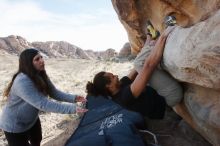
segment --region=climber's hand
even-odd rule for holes
[[[150,46],[150,47],[155,45],[156,41],[157,40],[153,40],[151,36],[152,35],[147,34],[147,36],[144,46],[147,47],[145,46]]]
[[[163,32],[161,35],[161,37],[167,38],[168,35],[173,31],[176,26],[168,26]]]

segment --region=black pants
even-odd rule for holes
[[[42,134],[40,120],[38,119],[32,128],[24,132],[20,133],[11,133],[4,131],[6,138],[8,142],[9,146],[40,146],[40,143],[42,139]]]
[[[129,108],[134,111],[141,113],[142,115],[151,119],[163,119],[165,113],[166,107],[166,102],[164,98],[165,97],[160,96],[152,87],[148,86],[145,89],[138,98],[135,99],[135,100]]]

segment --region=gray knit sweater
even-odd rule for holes
[[[42,111],[59,113],[68,114],[75,113],[76,109],[76,105],[73,103],[75,99],[76,96],[74,95],[64,93],[56,89],[54,85],[50,82],[49,82],[52,89],[52,93],[50,96],[55,99],[58,100],[58,101],[50,100],[50,99],[37,90],[33,82],[28,76],[22,73],[21,73],[19,74],[18,74],[14,81],[11,89],[9,95],[8,100],[5,106],[3,107],[2,112],[0,115],[0,129],[1,129],[8,132],[17,133],[23,132],[31,128],[34,124],[38,118],[38,114],[39,110]],[[71,102],[69,103],[65,103],[57,102],[60,101]]]

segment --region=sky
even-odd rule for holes
[[[114,50],[119,51],[122,47],[128,40],[127,34],[123,26],[120,22],[116,13],[112,5],[111,0],[0,0],[0,37],[6,37],[10,35],[17,35],[25,38],[28,42],[39,41],[66,41],[81,48],[85,50],[90,49],[96,51],[107,50],[105,49],[111,48],[116,49]]]

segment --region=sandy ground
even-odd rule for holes
[[[127,74],[132,67],[132,64],[128,62],[126,63],[119,63],[104,61],[91,60],[71,59],[45,59],[46,69],[49,76],[58,89],[66,92],[73,93],[85,96],[86,95],[85,90],[86,82],[91,81],[95,74],[100,71],[108,71],[117,74],[121,77]],[[43,142],[47,141],[53,137],[59,134],[62,129],[65,129],[65,124],[69,116],[60,114],[52,113],[40,113],[40,117],[42,125],[43,135]],[[0,81],[1,79],[0,86],[0,108],[3,106],[4,102],[2,95],[3,90],[11,79],[12,75],[17,71],[18,65],[18,57],[3,53],[0,50]],[[6,141],[4,135],[0,129],[0,146],[7,146]]]

